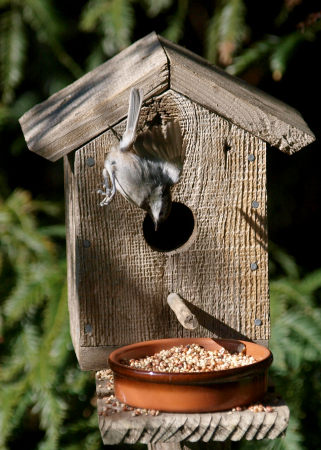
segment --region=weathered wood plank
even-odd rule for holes
[[[169,75],[167,58],[155,33],[151,33],[105,63],[85,75],[75,82],[53,95],[48,99],[27,112],[21,117],[20,122],[29,149],[50,160],[54,161],[83,145],[103,132],[126,116],[128,108],[128,101],[130,89],[134,86],[144,88],[144,101],[168,89],[168,81]]]
[[[202,439],[209,428],[212,418],[210,414],[205,414],[205,413],[200,416],[200,422],[198,426],[194,431],[189,437],[189,442],[197,442],[201,440],[203,440]]]
[[[75,186],[74,201],[76,228],[75,242],[76,256],[74,282],[78,286],[70,292],[78,292],[75,301],[79,303],[79,347],[97,347],[103,358],[104,346],[117,346],[139,341],[166,337],[197,336],[243,338],[254,340],[269,338],[269,308],[267,262],[266,179],[265,143],[178,94],[170,91],[143,108],[140,126],[144,126],[146,117],[158,113],[163,117],[176,117],[181,121],[187,143],[186,158],[181,180],[173,189],[173,200],[185,204],[193,211],[197,224],[197,232],[194,240],[188,248],[169,253],[153,251],[144,239],[142,228],[145,212],[131,205],[118,194],[108,208],[100,207],[97,189],[102,181],[102,171],[105,155],[117,141],[110,130],[76,152],[74,166]],[[165,300],[169,292],[178,292],[201,326],[195,331],[183,330]],[[254,325],[257,318],[261,319],[262,326]],[[257,270],[251,270],[251,263],[257,263]],[[123,121],[118,128],[119,132],[126,125]],[[247,159],[250,154],[255,156],[254,162]]]
[[[172,89],[227,119],[236,125],[285,152],[292,153],[307,145],[316,138],[296,110],[216,67],[210,64],[202,58],[158,36],[153,32],[126,49],[116,56],[25,113],[19,120],[29,149],[50,160],[54,161],[85,144],[124,118],[127,113],[129,90],[134,86],[144,88],[144,101],[169,89],[169,79]]]
[[[170,60],[170,87],[174,90],[225,118],[234,124],[287,153],[292,154],[315,140],[315,136],[309,128],[298,111],[240,79],[231,76],[224,71],[191,52],[159,36],[159,38]]]
[[[64,173],[66,224],[67,267],[68,295],[68,301],[70,324],[70,331],[73,344],[79,362],[82,358],[80,356],[80,341],[79,324],[80,320],[79,305],[76,273],[77,265],[77,258],[76,254],[77,246],[77,225],[76,210],[77,200],[76,195],[77,191],[75,183],[76,183],[74,173],[74,152],[64,157]]]
[[[196,443],[216,441],[238,441],[244,438],[248,440],[274,439],[283,435],[288,425],[289,417],[289,410],[281,399],[276,405],[276,396],[272,396],[267,403],[273,405],[274,412],[269,413],[265,412],[253,412],[249,410],[239,411],[230,411],[200,414],[182,414],[160,413],[157,417],[149,415],[133,416],[133,412],[129,411],[106,415],[99,415],[99,424],[104,444],[108,445],[141,443],[158,444],[163,443],[172,444],[184,441],[188,447],[192,448],[189,443]],[[98,401],[98,414],[103,410],[104,401],[101,397]]]

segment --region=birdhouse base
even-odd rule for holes
[[[207,447],[224,449],[228,450],[231,441],[273,439],[284,436],[289,422],[290,411],[283,399],[278,396],[273,392],[269,392],[262,403],[264,411],[255,411],[255,406],[250,409],[236,410],[208,413],[192,413],[184,414],[139,410],[133,408],[129,409],[115,400],[111,382],[105,379],[99,379],[96,375],[96,387],[98,398],[97,406],[99,423],[102,438],[104,445],[131,444],[148,444],[150,450],[166,450],[178,450],[184,447],[194,449],[195,446]]]

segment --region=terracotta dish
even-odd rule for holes
[[[115,396],[119,400],[134,407],[158,410],[160,411],[185,413],[190,412],[208,412],[228,409],[253,403],[261,399],[267,391],[267,370],[272,363],[273,357],[270,351],[264,347],[250,342],[226,339],[194,338],[177,338],[148,341],[130,345],[118,349],[111,354],[108,361],[114,375]],[[255,363],[242,367],[213,372],[183,373],[156,372],[140,370],[121,364],[121,360],[137,359],[152,355],[164,349],[169,349],[174,346],[186,345],[195,343],[209,350],[215,350],[224,347],[230,352],[240,351],[246,346],[246,354],[252,356],[256,359]]]

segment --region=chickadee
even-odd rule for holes
[[[117,190],[130,202],[148,212],[152,219],[157,230],[159,224],[167,218],[170,212],[172,203],[170,187],[179,181],[182,171],[185,154],[185,148],[179,123],[172,120],[165,125],[165,134],[160,126],[153,126],[150,130],[140,133],[136,138],[136,132],[143,99],[143,90],[133,88],[130,93],[128,116],[126,130],[117,148],[112,148],[105,161],[103,172],[105,192],[97,191],[105,196],[100,205],[109,205]],[[107,175],[109,175],[112,184],[110,188]]]

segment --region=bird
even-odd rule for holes
[[[143,100],[143,89],[131,88],[126,129],[117,147],[113,147],[105,159],[103,173],[105,191],[100,190],[97,192],[106,196],[100,203],[101,207],[107,205],[113,200],[117,190],[127,201],[148,212],[152,220],[156,231],[161,223],[169,216],[172,204],[171,187],[179,181],[182,173],[185,156],[185,146],[180,125],[177,120],[170,119],[163,128],[159,125],[155,125],[148,129],[137,134],[137,128]],[[108,175],[111,182],[111,188],[109,182]]]

